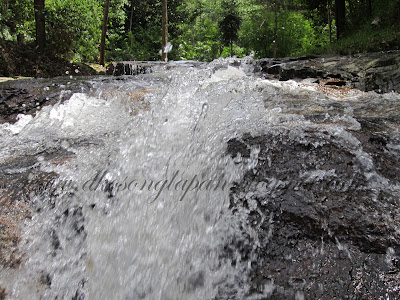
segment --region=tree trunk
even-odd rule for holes
[[[372,1],[370,0],[368,0],[368,16],[371,17],[372,15]]]
[[[277,38],[278,20],[278,12],[279,4],[277,0],[275,1],[274,14],[274,37],[273,54],[273,58],[276,58],[277,56]]]
[[[328,17],[329,33],[329,41],[331,45],[332,42],[332,23],[331,14],[332,4],[331,0],[328,0]]]
[[[345,27],[346,9],[345,0],[336,0],[336,5],[335,9],[336,13],[336,20],[337,34],[337,38],[338,40],[343,37],[343,35],[345,31]]]
[[[44,12],[45,4],[45,0],[34,0],[35,23],[36,33],[36,43],[40,50],[44,50],[46,42],[45,23],[45,17]]]
[[[105,66],[105,45],[107,26],[108,20],[109,4],[110,0],[105,0],[104,15],[102,28],[102,32],[100,48],[100,64],[103,66]]]
[[[165,52],[165,48],[167,44],[168,40],[168,17],[167,4],[167,0],[163,0],[162,3],[162,51],[161,60],[163,61],[167,61],[167,52]]]

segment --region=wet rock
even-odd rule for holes
[[[35,115],[37,111],[39,111],[42,106],[49,105],[53,105],[58,102],[63,102],[67,100],[76,92],[87,92],[90,88],[91,84],[87,82],[82,82],[79,80],[72,80],[69,78],[58,78],[51,81],[43,79],[41,80],[37,79],[35,80],[27,79],[23,80],[11,81],[0,84],[0,123],[3,123],[7,122],[12,123],[16,122],[18,114],[26,114]]]
[[[6,299],[6,295],[7,295],[5,291],[5,289],[0,287],[0,300],[2,300]]]
[[[86,296],[83,290],[84,290],[85,286],[87,281],[85,280],[81,280],[78,285],[79,285],[78,289],[76,290],[75,294],[72,298],[72,300],[82,300],[86,299]]]
[[[344,81],[328,81],[330,82],[326,82],[325,85],[341,86],[346,86],[346,82]]]
[[[188,292],[192,292],[198,288],[204,286],[205,279],[204,277],[204,273],[201,271],[195,273],[190,276],[189,277],[185,286],[185,290]]]
[[[242,234],[232,238],[225,248],[226,255],[236,264],[235,253],[239,252],[242,262],[250,266],[250,295],[269,295],[268,299],[284,299],[300,297],[307,299],[377,299],[388,296],[394,299],[398,296],[398,285],[400,274],[397,262],[400,258],[400,223],[399,194],[395,189],[400,162],[385,156],[380,161],[376,156],[370,165],[362,152],[383,154],[389,141],[385,136],[361,130],[356,136],[361,143],[346,141],[328,132],[322,132],[311,129],[299,134],[294,130],[279,128],[261,136],[244,135],[241,139],[233,139],[228,142],[228,153],[234,158],[240,153],[243,163],[252,159],[248,149],[260,148],[257,166],[246,173],[243,179],[232,187],[230,199],[232,211],[241,221]]]
[[[285,69],[287,68],[281,68],[279,74],[279,79],[283,81],[286,81],[290,79],[296,78],[300,79],[313,78],[324,77],[324,73],[313,68],[309,67],[302,67],[300,68],[291,68]]]
[[[39,280],[41,284],[45,285],[49,287],[51,286],[51,278],[50,274],[46,273],[47,272],[42,272],[42,273]]]
[[[194,61],[172,61],[167,63],[158,61],[122,61],[118,62],[113,62],[106,67],[106,74],[109,75],[119,76],[124,75],[132,75],[147,74],[152,73],[158,70],[164,69],[168,69],[180,67],[188,67],[199,66],[205,63],[202,62]]]
[[[386,134],[377,132],[373,132],[367,131],[367,125],[365,120],[359,120],[362,125],[361,131],[358,131],[351,133],[359,139],[363,146],[363,150],[369,154],[373,161],[376,169],[375,169],[377,173],[387,179],[390,183],[395,184],[400,184],[400,170],[399,166],[398,159],[400,155],[400,151],[396,149],[391,149],[390,146],[391,143],[397,143],[394,141]]]
[[[146,74],[151,73],[153,72],[153,68],[157,65],[157,66],[161,63],[153,62],[143,62],[127,61],[123,61],[121,62],[114,62],[108,65],[106,69],[106,74],[109,75],[119,76],[124,75],[131,75]]]
[[[18,157],[5,161],[0,164],[0,227],[1,231],[0,240],[0,265],[10,268],[17,268],[21,263],[24,256],[19,249],[18,245],[20,240],[23,221],[30,218],[35,207],[31,201],[34,196],[46,193],[50,194],[55,192],[54,180],[59,176],[57,174],[44,172],[40,170],[40,161],[55,164],[61,164],[73,156],[73,154],[61,148],[39,150],[35,153]],[[59,242],[57,237],[53,235],[53,242],[54,248],[59,248]]]
[[[351,56],[310,56],[295,58],[271,59],[263,59],[256,61],[262,73],[268,77],[286,81],[292,79],[318,78],[320,79],[335,78],[348,83],[349,87],[357,88],[363,91],[375,91],[380,93],[384,93],[393,91],[400,92],[400,51],[388,51],[390,52],[359,54]]]

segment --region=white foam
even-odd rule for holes
[[[17,134],[21,132],[26,126],[26,125],[32,121],[33,117],[30,115],[19,114],[17,117],[17,122],[13,124],[6,123],[1,125],[0,126],[0,135],[3,131],[3,134],[11,133],[12,134]]]

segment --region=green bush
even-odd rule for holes
[[[293,11],[285,11],[281,10],[278,15],[277,40],[277,56],[280,57],[300,55],[312,49],[316,39],[316,34],[313,28],[311,21],[306,19],[301,13]],[[248,17],[245,18],[239,33],[239,44],[246,49],[246,52],[254,51],[257,57],[272,57],[273,53],[274,38],[274,13],[260,5],[261,6],[254,6],[253,10],[247,10]]]
[[[98,0],[88,0],[84,1],[76,0],[46,0],[46,25],[48,45],[52,52],[59,54],[62,57],[79,61],[96,61],[101,34],[101,25],[103,12]]]
[[[130,60],[144,61],[159,60],[160,58],[158,52],[161,47],[161,38],[160,31],[159,27],[151,26],[146,30],[141,27],[136,28],[136,33],[128,32],[127,36],[123,41],[120,48],[111,48],[107,53],[107,60],[111,61]]]
[[[34,19],[33,0],[8,0],[6,1],[2,0],[0,4],[0,38],[6,40],[17,41],[17,39],[21,39],[27,41],[31,41],[35,38],[34,23]]]

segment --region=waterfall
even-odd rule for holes
[[[45,107],[34,117],[23,117],[14,125],[4,124],[0,129],[2,140],[2,162],[13,156],[34,152],[35,168],[53,176],[41,182],[41,190],[31,191],[28,199],[33,208],[32,218],[26,221],[19,248],[25,254],[18,270],[3,268],[0,286],[6,286],[8,295],[13,299],[226,299],[261,299],[270,295],[277,283],[271,280],[254,292],[254,263],[261,260],[259,249],[267,246],[273,237],[275,212],[260,217],[269,226],[262,238],[252,224],[252,212],[262,213],[255,199],[263,198],[266,204],[277,199],[275,194],[287,189],[293,179],[279,176],[279,168],[274,169],[274,162],[287,155],[284,145],[308,145],[309,149],[325,149],[338,147],[360,164],[360,172],[368,179],[368,191],[384,190],[394,197],[399,196],[399,184],[378,173],[373,158],[362,146],[356,134],[363,128],[359,118],[375,117],[387,120],[400,96],[394,93],[381,95],[353,91],[343,95],[327,93],[311,82],[279,81],[267,80],[254,74],[251,58],[246,58],[236,67],[233,59],[222,59],[206,64],[160,68],[154,73],[114,78],[104,77],[89,79],[92,86],[89,92],[74,94],[68,101]],[[326,168],[327,162],[316,154],[321,163],[314,170],[298,169],[295,178],[303,183],[318,184],[328,178],[340,179],[334,165]],[[400,150],[399,128],[393,121],[386,132],[390,137],[389,150],[396,154]],[[275,171],[262,184],[254,179],[261,171],[256,167],[261,164]],[[266,149],[256,136],[268,136],[270,143]],[[297,299],[304,297],[301,288],[296,287],[293,292]],[[234,193],[244,179],[250,185]],[[370,198],[380,202],[378,192]],[[20,172],[28,172],[23,166]]]

